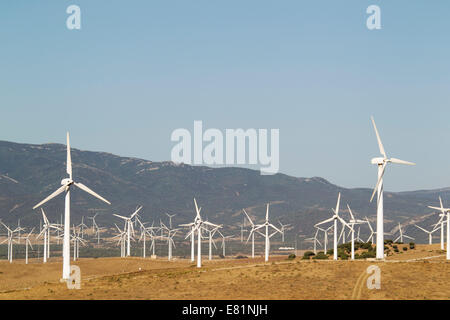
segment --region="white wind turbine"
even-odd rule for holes
[[[14,238],[13,240],[14,234],[14,233],[18,232],[19,228],[17,228],[13,230],[11,229],[5,224],[1,221],[0,222],[7,230],[8,234],[7,239],[6,239],[2,242],[1,243],[7,242],[8,246],[8,260],[11,264],[12,263],[13,257],[13,246]]]
[[[245,229],[245,218],[243,218],[243,222],[241,226],[240,226],[241,242],[245,241],[244,240],[244,233],[248,231],[248,230]]]
[[[221,245],[222,249],[222,253],[223,257],[226,257],[226,248],[225,250],[226,243],[226,239],[230,239],[234,236],[225,236],[219,231],[221,230],[216,231],[219,233],[222,238],[222,242]]]
[[[444,250],[444,224],[446,223],[445,218],[445,217],[449,215],[447,214],[450,210],[450,209],[446,208],[443,207],[443,205],[441,197],[439,197],[440,205],[440,207],[428,206],[428,207],[441,212],[439,216],[440,216],[440,220],[439,221],[435,226],[440,224],[441,232],[441,250]],[[447,234],[449,234],[448,227],[448,223],[447,226]],[[447,239],[447,244],[449,240],[449,236]]]
[[[72,165],[70,149],[69,133],[67,131],[67,155],[66,172],[69,176],[68,178],[64,178],[61,182],[61,187],[42,201],[32,208],[35,209],[62,193],[65,192],[65,203],[64,226],[63,254],[63,272],[62,279],[67,281],[70,277],[70,190],[72,186],[76,186],[80,189],[103,201],[108,204],[110,204],[110,202],[100,196],[82,183],[78,183],[73,180],[72,173]]]
[[[134,237],[134,230],[132,220],[142,208],[142,206],[141,206],[129,217],[125,217],[117,214],[113,214],[113,215],[122,219],[125,220],[126,224],[126,228],[127,246],[127,251],[126,256],[130,256],[131,254],[131,242],[132,234]]]
[[[172,259],[172,247],[175,247],[175,242],[174,244],[173,238],[175,235],[179,230],[180,229],[176,229],[168,228],[161,220],[160,222],[160,226],[161,230],[163,230],[167,231],[167,237],[162,236],[161,238],[167,240],[168,244],[168,260],[171,261]],[[168,223],[171,223],[171,219],[170,222]]]
[[[424,228],[421,227],[415,224],[416,227],[428,234],[429,238],[429,245],[432,245],[433,244],[432,235],[435,231],[439,230],[440,227],[434,228],[432,229],[434,230],[429,231]]]
[[[378,143],[380,152],[383,157],[378,157],[371,160],[372,164],[376,164],[378,167],[378,180],[370,200],[371,203],[376,193],[378,193],[377,202],[377,230],[376,235],[377,239],[376,244],[376,259],[384,259],[384,217],[383,202],[383,177],[386,167],[388,163],[392,163],[408,165],[415,165],[414,163],[394,158],[388,158],[384,148],[378,131],[373,117],[371,117]]]
[[[376,233],[373,229],[367,217],[365,217],[366,223],[368,224],[370,231],[371,232],[369,237],[366,242],[369,242],[370,239],[372,246],[374,242],[374,236]]]
[[[202,225],[206,225],[214,227],[218,226],[207,221],[203,221],[200,215],[201,207],[200,210],[194,197],[194,201],[196,212],[196,216],[193,223],[181,225],[179,226],[186,227],[190,227],[191,231],[187,234],[186,238],[190,237],[191,235],[191,240],[192,242],[194,238],[193,233],[197,232],[197,266],[199,269],[201,266],[201,239]]]
[[[140,235],[139,242],[142,241],[143,241],[143,258],[146,258],[146,239],[147,233],[151,238],[151,234],[149,234],[147,228],[145,227],[145,223],[142,223],[139,218],[136,218],[136,221],[139,223],[140,227]]]
[[[268,262],[269,258],[270,240],[270,238],[276,234],[277,233],[283,233],[279,229],[269,222],[269,204],[267,204],[265,221],[263,224],[257,225],[252,229],[253,233],[256,232],[260,233],[265,239],[265,262]],[[271,234],[269,236],[269,227],[274,229],[275,231]],[[258,231],[260,229],[264,229],[265,233]]]
[[[323,232],[324,232],[324,247],[323,245],[324,250],[324,254],[327,254],[328,235],[328,233],[333,227],[333,225],[330,226],[326,229],[321,228],[319,227],[315,227],[319,230]]]
[[[126,224],[125,222],[124,230],[121,230],[115,223],[115,226],[119,232],[120,233],[112,238],[119,238],[118,243],[121,247],[121,258],[125,257],[125,252],[126,234],[127,236],[126,229]]]
[[[80,235],[80,229],[77,230],[75,226],[73,226],[73,232],[71,236],[72,240],[73,243],[74,241],[73,252],[73,261],[76,261],[78,258],[79,260],[79,249],[80,243],[84,245],[85,243],[85,242]]]
[[[91,220],[92,220],[92,232],[95,233],[96,228],[98,228],[97,224],[96,223],[95,219],[98,214],[99,213],[95,213],[94,216],[90,217],[87,218]]]
[[[82,216],[81,223],[76,227],[80,228],[81,234],[81,238],[84,239],[84,229],[88,227],[87,226],[84,222],[84,216]]]
[[[440,208],[431,206],[428,207],[430,208],[441,211],[441,218],[439,223],[437,224],[441,223],[441,249],[443,246],[443,239],[444,219],[446,216],[447,220],[447,248],[447,252],[446,259],[450,261],[450,247],[449,249],[450,243],[450,209],[448,208],[444,208],[442,202],[441,198],[439,196],[440,202]]]
[[[30,246],[33,251],[33,248],[30,240],[29,239],[29,238],[34,230],[34,228],[32,228],[32,229],[27,236],[23,237],[22,235],[22,239],[26,240],[25,241],[26,251],[25,263],[28,264],[28,246]]]
[[[44,248],[43,261],[45,264],[50,257],[50,242],[51,232],[50,234],[51,229],[55,229],[60,231],[61,229],[58,224],[51,224],[48,219],[43,209],[41,207],[41,211],[43,218],[44,223],[43,226],[42,231],[40,232],[36,238],[37,239],[44,235]]]
[[[176,214],[173,214],[171,215],[167,213],[166,214],[169,218],[169,228],[172,229],[172,218],[176,216]]]
[[[411,237],[404,234],[402,229],[400,223],[398,223],[399,233],[399,237],[398,237],[393,241],[396,242],[397,242],[399,239],[402,244],[403,242],[403,238],[408,238],[412,240],[413,240],[415,239]]]
[[[244,208],[243,211],[247,218],[250,223],[251,227],[251,230],[249,236],[247,240],[247,244],[251,236],[252,242],[252,258],[256,257],[255,256],[255,245],[254,241],[255,231],[255,225],[245,210]]]
[[[221,226],[216,226],[212,228],[209,228],[203,227],[203,231],[204,229],[209,234],[208,238],[209,248],[208,246],[209,252],[208,259],[211,260],[212,260],[212,244],[217,249],[213,239],[214,234],[216,233]]]
[[[352,230],[354,229],[346,223],[339,215],[339,208],[341,195],[339,192],[337,202],[336,209],[332,209],[334,213],[334,214],[331,218],[321,222],[315,225],[315,227],[324,224],[331,222],[334,222],[334,226],[333,230],[334,236],[334,244],[333,255],[333,259],[336,260],[338,259],[337,246],[338,242],[337,235],[337,221],[339,220],[344,226],[345,227],[346,226]]]
[[[321,245],[321,244],[317,237],[318,237],[319,229],[320,228],[316,228],[316,232],[314,236],[315,237],[305,239],[304,241],[311,241],[313,242],[313,246],[314,254],[317,254],[317,244]]]
[[[355,252],[354,248],[355,236],[354,226],[358,224],[362,224],[366,223],[366,221],[358,219],[355,219],[354,215],[353,214],[349,205],[347,203],[347,207],[349,211],[351,218],[349,222],[349,224],[351,228],[351,260],[354,260],[355,258]],[[358,231],[358,239],[360,239],[359,236],[359,228]]]
[[[292,225],[290,224],[283,225],[280,221],[278,221],[281,227],[280,229],[281,231],[282,240],[283,244],[285,242],[284,238],[285,234],[285,231],[289,229],[286,228],[288,228]]]

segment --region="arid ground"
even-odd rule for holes
[[[306,261],[299,258],[288,260],[286,256],[271,256],[269,263],[265,263],[261,257],[254,259],[217,259],[209,261],[204,257],[204,266],[199,270],[188,260],[177,260],[170,262],[162,258],[156,260],[137,258],[114,258],[82,259],[74,263],[81,268],[81,290],[69,290],[66,284],[59,281],[62,270],[61,258],[51,258],[47,265],[33,259],[27,266],[22,260],[15,261],[11,264],[6,261],[0,261],[0,299],[144,299],[193,300],[213,299],[224,300],[243,299],[247,300],[262,299],[276,300],[333,299],[450,299],[450,263],[445,260],[445,254],[437,244],[432,246],[418,245],[416,249],[391,256],[384,262],[378,262],[361,260],[353,261],[312,260]],[[365,270],[371,265],[377,265],[381,270],[381,290],[368,290],[366,283],[368,275]]]

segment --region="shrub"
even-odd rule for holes
[[[409,249],[407,247],[403,247],[403,251],[407,251]]]
[[[331,249],[327,250],[327,255],[333,255],[334,253],[334,249]]]
[[[338,251],[338,257],[342,259],[340,260],[348,260],[349,256],[345,251],[346,250],[341,250],[343,249],[339,250]]]
[[[293,260],[297,257],[296,256],[295,254],[291,254],[288,256],[288,260]]]
[[[246,259],[249,257],[245,256],[239,255],[235,258],[238,259]]]
[[[372,248],[372,247],[371,243],[361,243],[360,246],[361,249],[371,250]]]
[[[375,258],[376,256],[376,252],[374,251],[369,251],[367,252],[363,252],[360,257],[362,258],[360,259]]]
[[[318,252],[320,253],[317,253],[317,255],[313,256],[312,260],[313,259],[321,260],[326,259],[324,260],[328,259],[328,256],[322,252]]]
[[[410,242],[409,245],[410,249],[415,249],[415,243],[414,242]]]
[[[310,251],[306,251],[304,254],[303,259],[307,260],[308,259],[312,256],[315,256],[314,252]]]

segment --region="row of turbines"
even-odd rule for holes
[[[383,188],[383,179],[386,167],[390,163],[409,165],[415,165],[414,163],[394,158],[389,158],[382,143],[380,135],[373,117],[370,118],[372,122],[376,136],[381,157],[372,158],[371,163],[378,166],[378,179],[370,200],[371,203],[377,193],[377,212],[376,231],[373,230],[366,216],[366,221],[355,218],[348,204],[347,205],[350,216],[349,222],[347,222],[339,216],[339,210],[341,194],[339,193],[336,207],[333,211],[333,217],[316,224],[316,232],[314,237],[307,239],[314,242],[314,247],[318,243],[320,243],[317,237],[319,231],[324,231],[324,247],[326,247],[328,232],[332,230],[334,238],[333,259],[337,261],[337,247],[339,240],[337,236],[338,232],[338,220],[342,225],[340,239],[342,236],[345,243],[345,229],[348,228],[351,233],[351,258],[354,259],[355,225],[367,223],[371,232],[368,242],[371,238],[373,244],[373,236],[376,235],[376,258],[380,260],[385,259],[384,246],[384,237],[387,233],[384,232],[384,211]],[[450,252],[449,248],[450,242],[450,209],[443,206],[442,200],[439,196],[440,207],[428,206],[430,208],[439,211],[439,221],[435,224],[431,226],[431,231],[417,225],[415,226],[429,235],[429,243],[432,244],[432,234],[440,229],[441,231],[441,249],[444,250],[444,224],[447,223],[447,249],[446,258],[450,261]],[[405,238],[415,240],[403,233],[403,229],[399,223],[398,228],[399,235],[394,241],[401,241]],[[333,222],[333,224],[327,228],[318,227]]]

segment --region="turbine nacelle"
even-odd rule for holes
[[[66,178],[61,180],[61,185],[66,186],[73,184],[74,181],[73,180],[69,178]]]
[[[375,157],[377,158],[373,158],[371,161],[372,164],[381,165],[383,165],[385,161],[387,161],[389,160],[381,157]]]

